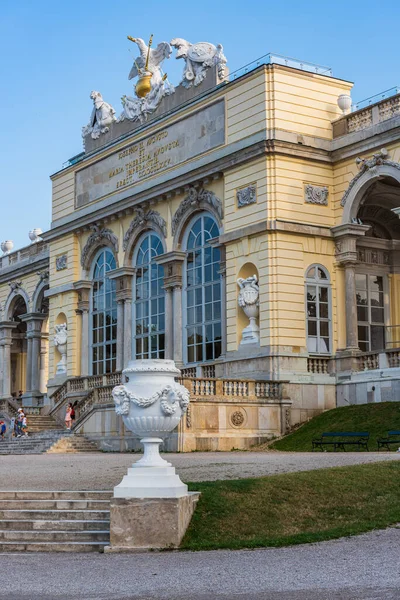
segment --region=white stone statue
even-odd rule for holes
[[[128,77],[129,80],[140,76],[144,70],[148,71],[152,75],[151,80],[152,87],[163,83],[165,79],[161,69],[161,65],[164,60],[169,58],[172,52],[170,44],[166,42],[160,42],[155,49],[151,48],[152,36],[148,47],[142,38],[135,38],[128,36],[129,40],[137,44],[140,54],[134,61],[134,63]]]
[[[118,120],[119,123],[125,120],[145,122],[150,114],[152,114],[158,107],[163,97],[174,93],[175,89],[167,79],[167,76],[161,71],[161,65],[165,58],[169,58],[172,51],[170,45],[166,42],[161,42],[155,49],[151,48],[152,40],[151,36],[148,46],[141,38],[135,38],[128,36],[129,40],[137,44],[141,55],[135,59],[134,64],[129,74],[128,79],[139,78],[135,87],[136,97],[124,95],[121,99],[123,107],[123,111]]]
[[[207,73],[207,69],[213,66],[217,66],[219,79],[224,79],[226,75],[226,66],[227,60],[223,53],[223,48],[220,44],[216,46],[210,43],[202,42],[192,44],[181,38],[173,38],[170,43],[177,50],[175,59],[183,58],[185,61],[185,66],[181,85],[187,88],[200,85],[205,78]]]
[[[187,494],[187,486],[183,484],[172,465],[160,457],[159,447],[164,437],[171,433],[178,425],[189,404],[189,391],[174,380],[180,373],[172,360],[149,359],[131,361],[123,373],[128,379],[127,384],[117,386],[112,390],[116,413],[121,416],[127,429],[140,436],[144,449],[144,455],[139,461],[134,463],[121,483],[114,488],[114,497],[163,498],[172,497],[177,498]]]
[[[240,345],[247,344],[255,344],[259,343],[259,327],[256,322],[256,320],[259,314],[259,290],[258,279],[256,275],[254,275],[245,279],[241,278],[237,280],[240,290],[238,299],[238,303],[250,321],[249,325],[243,330]]]
[[[85,137],[90,134],[93,139],[98,139],[102,133],[107,133],[111,124],[116,121],[115,112],[114,108],[109,104],[103,100],[101,93],[97,91],[91,91],[90,97],[93,101],[94,106],[92,112],[88,125],[82,128],[82,137]]]
[[[57,365],[56,374],[59,375],[67,374],[67,326],[66,322],[61,324],[55,326],[54,346],[57,348],[61,356],[61,359]]]

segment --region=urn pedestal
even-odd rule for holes
[[[127,382],[113,389],[113,396],[117,414],[121,415],[126,427],[139,436],[144,448],[144,455],[129,468],[121,483],[114,488],[114,495],[110,505],[111,514],[110,535],[111,547],[107,550],[116,552],[149,548],[177,547],[183,537],[200,494],[188,492],[187,485],[182,482],[171,464],[160,456],[159,447],[165,437],[177,427],[189,403],[189,391],[174,380],[181,374],[172,360],[132,360],[123,372]]]
[[[259,327],[257,323],[257,319],[259,315],[259,289],[257,276],[255,275],[246,279],[240,278],[237,280],[240,290],[238,299],[238,303],[249,320],[249,324],[242,330],[242,337],[240,342],[240,346],[251,344],[259,344],[260,340]]]

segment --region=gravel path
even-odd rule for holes
[[[400,572],[397,549],[400,543],[400,529],[393,528],[356,537],[327,542],[278,549],[273,548],[250,551],[232,551],[152,553],[122,555],[76,554],[37,554],[1,555],[0,599],[8,600],[163,600],[399,600]]]
[[[66,454],[16,455],[0,456],[0,490],[42,490],[111,489],[121,481],[131,463],[139,459],[138,454],[123,454],[90,453],[86,454]],[[163,456],[175,466],[183,481],[201,481],[255,477],[280,473],[299,471],[400,459],[400,453],[330,453],[281,453],[230,452],[226,453],[203,453],[169,454]]]

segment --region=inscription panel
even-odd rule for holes
[[[78,208],[118,191],[129,188],[135,184],[158,174],[219,146],[225,143],[225,115],[224,102],[220,101],[170,126],[144,138],[76,173],[76,207]]]

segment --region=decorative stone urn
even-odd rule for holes
[[[259,343],[259,327],[256,321],[259,314],[259,289],[257,276],[254,275],[246,279],[240,278],[237,280],[240,290],[238,299],[238,303],[250,321],[249,325],[243,330],[240,345]]]
[[[40,235],[42,234],[42,230],[40,228],[36,228],[30,231],[29,232],[29,238],[31,241],[31,243],[36,243],[40,241]]]
[[[13,249],[14,245],[13,241],[9,240],[7,240],[1,243],[1,249],[3,253],[3,255],[8,255]]]
[[[114,498],[177,498],[187,495],[189,489],[182,482],[172,466],[159,455],[159,447],[165,437],[177,427],[189,404],[189,391],[174,380],[181,374],[172,360],[149,359],[131,361],[123,373],[127,379],[127,383],[115,387],[112,392],[116,413],[121,416],[127,429],[139,436],[144,447],[144,455],[140,460],[133,464],[120,484],[114,488]]]
[[[56,375],[63,375],[67,373],[67,324],[63,323],[55,326],[54,346],[55,346],[61,355],[61,359],[57,365]]]
[[[343,114],[344,115],[348,114],[350,112],[352,104],[352,100],[350,95],[348,94],[342,94],[338,96],[337,103],[339,107]]]

